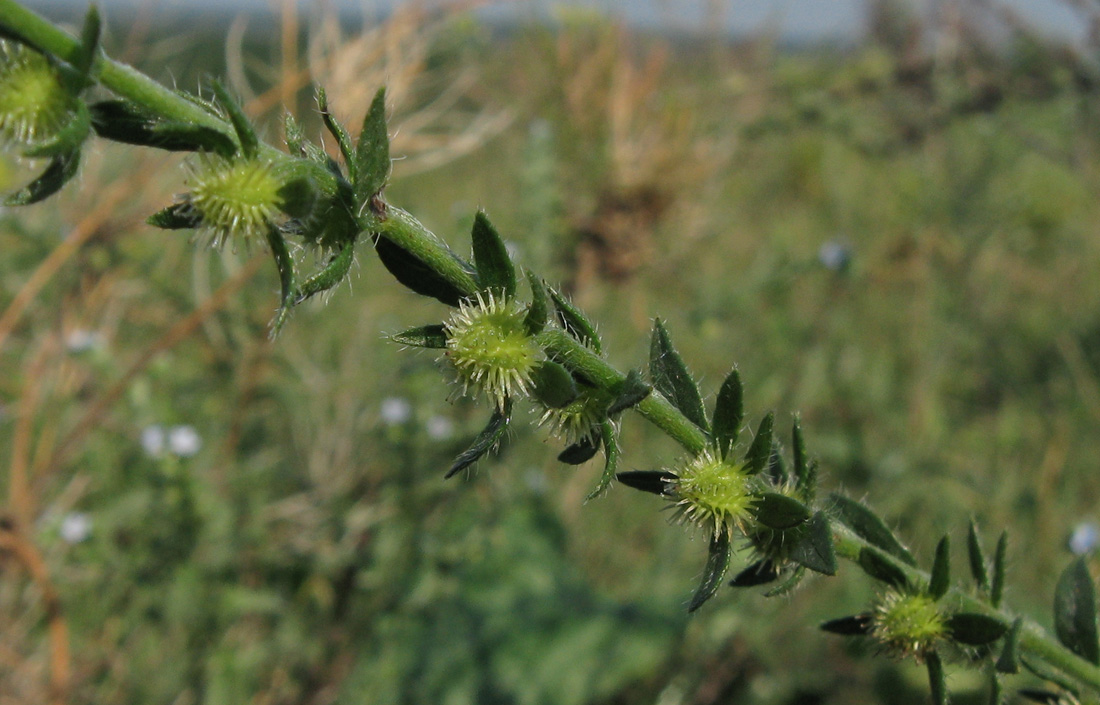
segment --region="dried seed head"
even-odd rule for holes
[[[528,395],[532,387],[532,377],[536,366],[543,356],[541,350],[527,331],[525,324],[526,310],[513,300],[479,293],[474,302],[463,302],[446,325],[448,339],[446,357],[454,368],[466,394],[472,389],[477,393],[483,393],[492,399],[497,408],[503,408],[507,398]]]
[[[260,158],[232,160],[209,154],[202,154],[191,166],[187,182],[190,188],[188,203],[202,219],[202,231],[208,234],[212,245],[219,248],[230,240],[248,245],[254,239],[263,240],[267,232],[282,216],[282,198],[280,191],[284,183],[273,161]]]
[[[703,528],[717,536],[723,533],[732,534],[735,529],[743,533],[752,517],[752,509],[755,501],[756,479],[746,471],[744,464],[728,459],[721,458],[708,449],[696,456],[683,467],[674,471],[676,479],[670,483],[677,513],[682,520]]]
[[[66,126],[71,119],[76,108],[76,99],[65,86],[57,69],[45,56],[21,44],[0,40],[0,141],[26,146],[35,146],[48,140]]]
[[[908,594],[890,590],[877,604],[872,614],[871,635],[887,652],[899,657],[912,656],[920,660],[934,649],[937,643],[948,636],[946,617],[931,596],[923,594]]]

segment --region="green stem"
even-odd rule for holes
[[[1025,618],[1020,640],[1021,651],[1051,668],[1100,693],[1100,668],[1077,655],[1056,641],[1034,621]],[[948,591],[946,598],[967,611],[979,612],[998,619],[1007,629],[1017,617],[1003,609],[994,609],[987,603],[957,587]],[[836,554],[859,565],[859,552],[872,545],[838,522],[832,521],[831,526]],[[928,586],[930,575],[882,551],[883,556],[905,575],[910,584],[917,586]]]
[[[390,205],[385,205],[385,216],[368,216],[361,219],[362,229],[379,233],[429,266],[456,288],[465,296],[473,297],[479,289],[473,274],[448,246],[439,239],[408,212]]]

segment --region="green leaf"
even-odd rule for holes
[[[796,566],[795,568],[783,582],[764,593],[764,596],[769,598],[787,594],[794,590],[801,582],[805,574],[805,569],[801,566]]]
[[[95,5],[91,5],[85,15],[81,36],[81,41],[78,53],[73,58],[71,64],[85,84],[89,83],[90,74],[100,50],[101,26],[101,19],[98,9]]]
[[[707,562],[704,569],[702,580],[688,607],[688,613],[696,611],[700,606],[713,596],[720,586],[730,564],[732,552],[731,536],[726,531],[711,537]]]
[[[865,636],[870,634],[872,629],[873,617],[870,613],[866,613],[834,619],[823,623],[818,627],[823,631],[844,636]]]
[[[473,254],[479,282],[482,291],[491,292],[510,298],[515,296],[517,285],[515,268],[504,242],[497,230],[493,227],[484,211],[479,210],[475,218],[472,233]]]
[[[781,569],[776,563],[767,559],[762,559],[751,564],[736,575],[729,583],[731,587],[747,588],[767,584],[773,582],[781,576]]]
[[[729,374],[723,383],[718,394],[712,419],[712,429],[713,437],[720,454],[724,458],[731,452],[739,436],[744,417],[743,402],[743,386],[738,369],[734,368]]]
[[[212,88],[220,106],[224,109],[236,133],[240,148],[240,154],[248,159],[258,155],[260,144],[258,137],[250,121],[243,111],[239,104],[230,94],[223,84],[215,79],[212,84]]]
[[[361,202],[366,202],[383,190],[390,175],[391,164],[385,107],[385,86],[376,92],[365,118],[356,148],[355,161],[356,165],[355,192]]]
[[[1060,642],[1076,654],[1093,664],[1100,665],[1100,638],[1098,638],[1097,623],[1096,589],[1084,558],[1079,558],[1068,566],[1062,574],[1056,586],[1054,608],[1055,632]]]
[[[553,288],[549,288],[549,293],[554,304],[557,317],[563,328],[573,337],[598,354],[602,354],[602,346],[594,326],[581,311],[570,303],[563,295]]]
[[[496,446],[503,437],[509,424],[513,402],[509,399],[505,403],[504,408],[495,410],[486,427],[477,437],[469,448],[457,457],[444,477],[446,479],[471,466]]]
[[[909,551],[902,545],[882,520],[864,505],[838,493],[834,493],[830,497],[832,504],[830,511],[839,521],[869,543],[898,558],[911,566],[916,566],[916,562]]]
[[[987,701],[988,705],[1004,705],[1004,701],[1002,689],[1001,678],[997,672],[994,670],[989,672],[989,696]]]
[[[172,151],[199,151],[212,152],[228,158],[236,154],[236,145],[232,138],[216,129],[179,121],[162,120],[144,111],[141,107],[123,100],[106,100],[91,105],[90,110],[93,130],[101,137],[121,143],[152,147]]]
[[[600,425],[602,442],[605,455],[605,468],[597,485],[586,497],[586,502],[596,498],[606,491],[615,477],[621,452],[613,424],[605,419]]]
[[[1020,671],[1020,659],[1019,646],[1023,623],[1023,617],[1018,617],[1010,627],[1001,654],[996,663],[996,670],[1001,673],[1014,674]]]
[[[745,456],[746,468],[750,474],[757,474],[767,469],[772,451],[774,412],[769,412],[762,420],[751,445]]]
[[[64,155],[79,150],[83,145],[91,131],[91,118],[89,108],[82,102],[78,102],[75,113],[64,127],[52,136],[48,142],[38,145],[23,152],[24,156],[30,158],[50,158]]]
[[[344,127],[335,117],[330,109],[326,92],[323,87],[318,86],[316,90],[316,99],[323,123],[326,128],[336,141],[349,174],[349,181],[354,185],[357,179],[358,165],[352,146],[350,135]]]
[[[374,246],[381,262],[398,281],[415,293],[434,298],[447,305],[457,307],[464,297],[463,292],[435,271],[435,269],[381,234],[375,234]]]
[[[990,591],[990,599],[991,605],[995,608],[999,608],[1002,600],[1005,582],[1007,544],[1007,532],[1002,531],[997,544],[994,557],[993,568],[993,573]]]
[[[809,569],[819,573],[832,576],[836,574],[837,568],[837,561],[828,518],[823,512],[817,511],[809,520],[802,535],[791,549],[790,559]]]
[[[146,221],[149,225],[163,229],[173,230],[178,229],[192,229],[200,227],[202,223],[201,217],[187,200],[175,203],[148,217]]]
[[[570,465],[579,465],[586,462],[595,456],[599,449],[599,440],[591,437],[585,437],[563,450],[557,457],[558,461]]]
[[[867,575],[899,590],[906,591],[909,587],[909,581],[904,572],[894,564],[885,552],[870,546],[861,547],[858,557],[858,564]]]
[[[948,694],[945,674],[941,660],[938,654],[933,652],[926,655],[926,661],[933,705],[947,705],[948,701]]]
[[[783,459],[781,446],[773,436],[771,447],[767,463],[767,473],[773,484],[779,486],[785,485],[788,480],[788,474],[785,461]]]
[[[625,486],[642,491],[666,497],[669,497],[668,488],[678,478],[673,473],[665,471],[629,471],[617,473],[616,477]]]
[[[611,417],[637,405],[652,393],[652,387],[645,382],[641,372],[635,369],[631,369],[625,378],[614,390],[617,395],[608,408],[607,415]]]
[[[23,206],[39,202],[51,196],[58,191],[70,180],[75,177],[79,166],[80,158],[80,151],[75,151],[53,157],[45,170],[34,180],[22,189],[9,196],[3,203],[7,206]]]
[[[1066,705],[1066,701],[1059,693],[1040,689],[1030,688],[1022,688],[1017,691],[1019,695],[1033,702],[1039,703],[1043,705]]]
[[[790,529],[804,523],[811,515],[810,510],[799,501],[785,495],[773,492],[766,492],[761,494],[754,504],[754,510],[758,521],[767,527],[778,530]]]
[[[433,349],[446,349],[447,341],[446,327],[441,324],[432,324],[414,328],[389,336],[390,341],[406,346]]]
[[[537,365],[532,373],[533,383],[532,396],[547,407],[554,409],[561,408],[573,402],[578,396],[577,385],[569,371],[559,363],[549,360],[545,360]]]
[[[985,558],[978,533],[976,522],[971,518],[968,533],[968,556],[971,574],[976,584],[983,590],[988,590],[990,587]]]
[[[809,460],[806,453],[804,437],[799,417],[795,416],[792,427],[792,450],[796,487],[801,497],[808,502],[813,502],[816,488],[816,464]]]
[[[929,585],[929,594],[934,600],[938,600],[946,594],[950,586],[950,544],[949,537],[945,535],[937,545]]]
[[[1008,631],[1009,627],[999,620],[989,615],[978,613],[963,612],[951,615],[947,619],[947,625],[953,640],[958,643],[971,646],[984,646],[1000,638]]]
[[[534,336],[542,332],[549,321],[549,296],[546,285],[539,277],[529,270],[525,272],[532,294],[532,299],[525,318],[525,329],[529,335]]]
[[[705,412],[700,392],[681,356],[676,350],[662,321],[656,319],[650,349],[650,375],[655,387],[659,391],[689,420],[704,431],[708,428]]]

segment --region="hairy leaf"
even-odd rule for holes
[[[964,612],[954,614],[948,617],[947,624],[953,640],[964,645],[975,646],[984,646],[1000,638],[1008,631],[1009,627],[997,619],[985,614]]]
[[[433,349],[442,349],[446,347],[447,343],[446,327],[441,324],[432,324],[413,328],[404,331],[390,336],[391,341],[405,346]]]
[[[586,437],[569,446],[560,453],[557,458],[559,462],[571,465],[579,465],[586,462],[595,456],[599,449],[599,441],[590,437]]]
[[[432,267],[379,233],[374,239],[374,246],[381,262],[397,280],[415,293],[432,297],[452,307],[458,306],[464,296],[460,290],[435,271]]]
[[[184,201],[175,203],[148,217],[146,221],[149,225],[163,229],[191,229],[200,227],[202,223],[201,217],[191,206],[189,202]]]
[[[44,171],[28,185],[6,198],[4,204],[8,206],[21,206],[28,205],[42,201],[56,193],[69,181],[77,175],[80,159],[80,152],[78,150],[53,157]]]
[[[711,537],[707,562],[704,569],[702,580],[688,607],[688,613],[693,612],[713,596],[720,586],[729,567],[732,553],[731,536],[726,532],[721,532]]]
[[[598,354],[602,354],[602,346],[595,328],[585,315],[554,288],[549,288],[549,293],[554,304],[557,317],[563,328],[574,338]]]
[[[596,486],[586,497],[586,502],[596,498],[608,489],[615,478],[621,451],[613,424],[605,419],[600,425],[602,443],[605,455],[605,467],[600,479]]]
[[[539,277],[529,270],[525,272],[532,294],[532,299],[525,318],[525,328],[528,334],[533,336],[541,333],[549,321],[549,296],[546,285]]]
[[[845,636],[861,636],[870,635],[874,616],[869,613],[864,613],[830,620],[821,624],[819,628],[827,632]]]
[[[976,584],[983,590],[988,590],[990,586],[985,557],[981,544],[976,521],[971,519],[968,532],[968,557],[972,577]]]
[[[510,299],[515,296],[517,285],[515,268],[504,242],[497,230],[493,227],[484,211],[477,211],[472,231],[472,240],[474,260],[481,289],[486,292],[493,291]]]
[[[774,412],[769,412],[762,420],[751,445],[745,456],[746,469],[752,474],[757,474],[767,469],[772,453],[772,448],[774,417]]]
[[[859,551],[858,563],[867,575],[888,585],[903,591],[909,587],[909,582],[904,572],[893,563],[885,552],[870,546],[865,546]]]
[[[507,400],[503,409],[495,410],[484,430],[480,433],[469,448],[457,457],[444,477],[449,478],[472,465],[496,446],[503,437],[510,421],[512,405],[512,400]]]
[[[808,521],[804,531],[796,544],[792,547],[790,555],[791,560],[813,571],[827,575],[835,575],[837,570],[837,560],[828,517],[822,512],[818,510]]]
[[[744,417],[743,402],[743,387],[738,369],[734,368],[726,378],[721,387],[718,394],[712,419],[712,431],[714,440],[720,453],[723,458],[729,454],[734,446],[740,433]]]
[[[926,665],[928,672],[931,694],[933,705],[947,705],[948,701],[948,694],[944,669],[939,655],[934,652],[926,655]]]
[[[767,527],[778,530],[790,529],[803,523],[811,516],[810,510],[799,501],[785,495],[774,492],[766,492],[761,494],[755,503],[754,508],[757,520]]]
[[[617,396],[607,409],[608,417],[613,416],[635,406],[648,397],[652,390],[651,386],[645,382],[641,372],[635,369],[631,369],[625,378],[615,389]]]
[[[667,497],[669,484],[676,480],[676,475],[666,471],[629,471],[616,474],[617,479],[624,485],[631,488]]]
[[[172,151],[202,151],[215,153],[227,158],[235,155],[236,145],[232,138],[218,130],[181,121],[162,120],[152,116],[138,106],[123,100],[106,100],[91,105],[90,109],[93,128],[99,136],[121,143],[152,147]]]
[[[532,391],[534,398],[549,408],[561,408],[569,404],[577,398],[578,394],[577,385],[569,371],[559,363],[549,360],[545,360],[537,365],[532,374],[534,384]]]
[[[916,561],[908,550],[900,542],[880,518],[864,505],[838,493],[829,496],[832,502],[831,513],[843,524],[869,543],[898,558],[911,566],[916,566]]]
[[[755,562],[738,573],[730,582],[730,586],[743,588],[756,586],[771,583],[778,579],[781,573],[780,567],[771,560],[764,559]]]
[[[705,412],[699,388],[691,376],[684,361],[673,345],[662,320],[656,319],[650,349],[650,375],[655,387],[659,391],[694,424],[705,431],[708,427]]]
[[[212,88],[220,106],[224,109],[236,133],[241,153],[245,158],[252,158],[258,154],[260,146],[259,139],[251,122],[245,114],[236,99],[232,97],[223,84],[215,79],[212,83]]]
[[[376,93],[365,117],[355,154],[355,193],[362,204],[383,190],[389,177],[391,166],[388,131],[385,113],[385,88],[381,87]]]
[[[950,544],[949,537],[945,535],[940,541],[937,546],[930,579],[929,593],[932,598],[937,600],[944,596],[950,587]]]
[[[1006,637],[1002,651],[996,663],[996,670],[1002,673],[1014,674],[1019,672],[1020,666],[1019,644],[1023,623],[1023,618],[1021,617],[1015,620],[1011,626]]]
[[[1065,569],[1056,585],[1054,608],[1055,632],[1060,642],[1072,651],[1091,663],[1100,665],[1100,638],[1098,638],[1097,619],[1096,590],[1085,560],[1079,557]]]
[[[991,604],[994,608],[998,608],[1002,600],[1005,582],[1007,543],[1007,532],[1003,531],[999,537],[994,556],[993,567],[993,573],[990,591],[990,600]]]

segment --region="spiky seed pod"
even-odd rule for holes
[[[475,301],[464,301],[446,324],[447,336],[447,349],[445,356],[455,371],[465,393],[482,393],[489,397],[499,409],[503,409],[508,398],[530,395],[535,367],[544,355],[527,330],[525,323],[526,308],[508,298],[498,298],[490,292],[477,294]]]
[[[909,594],[891,590],[880,599],[872,614],[871,635],[886,652],[896,657],[913,657],[920,661],[935,649],[937,643],[946,638],[949,634],[946,617],[932,597],[922,593]]]
[[[539,425],[548,427],[552,434],[563,439],[570,445],[586,439],[593,440],[599,436],[601,423],[607,416],[607,409],[612,400],[598,389],[582,389],[576,399],[561,408],[545,408],[538,421]]]
[[[0,40],[0,142],[32,147],[48,140],[62,129],[71,119],[76,108],[76,99],[64,84],[57,68],[43,55],[21,44]]]
[[[745,532],[752,517],[752,508],[756,499],[757,479],[748,473],[743,463],[728,459],[722,459],[709,448],[693,458],[682,467],[673,471],[677,478],[669,484],[677,514],[682,520],[703,528],[717,537],[722,534],[732,535],[735,530]]]
[[[242,158],[229,159],[211,154],[202,154],[191,164],[187,182],[190,189],[187,202],[202,220],[201,232],[209,236],[211,246],[220,247],[227,242],[249,245],[254,239],[263,242],[268,230],[282,218],[282,197],[280,191],[284,183],[277,166],[273,161],[259,157],[250,159]]]

